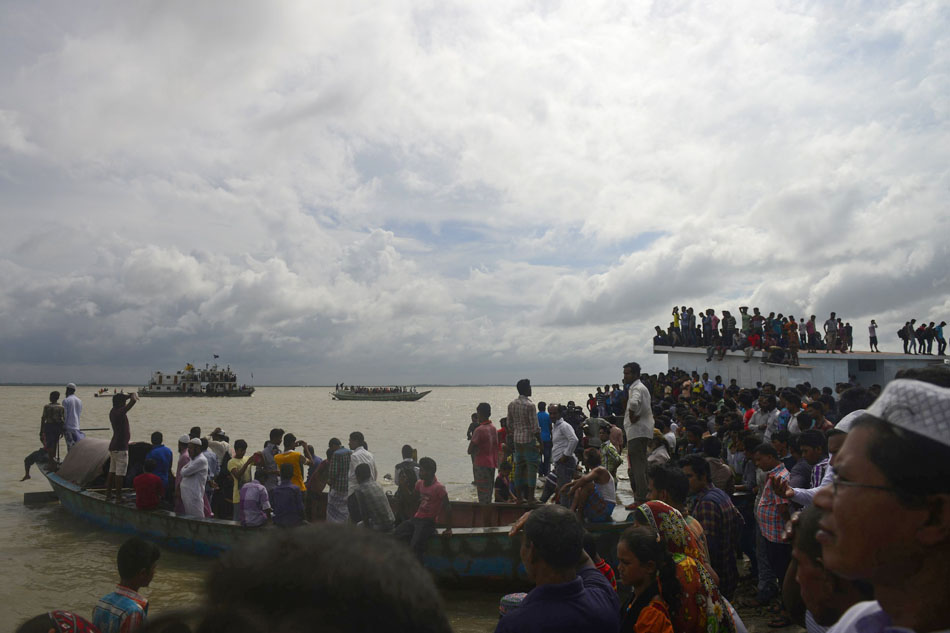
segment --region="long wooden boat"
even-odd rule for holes
[[[415,401],[419,400],[432,391],[430,390],[415,392],[369,392],[342,390],[337,390],[329,392],[332,398],[336,400],[347,401]]]
[[[138,510],[134,504],[134,494],[126,496],[122,503],[106,502],[103,492],[83,488],[42,467],[41,471],[45,475],[62,506],[72,514],[109,530],[136,535],[173,550],[204,556],[217,556],[254,534],[254,530],[242,527],[239,522],[179,516],[172,512],[161,510],[146,511]]]
[[[529,508],[510,504],[493,504],[487,508],[471,502],[453,502],[453,527],[449,536],[442,529],[429,542],[423,562],[439,583],[447,586],[504,589],[524,588],[530,586],[520,559],[520,538],[509,538],[509,526]],[[40,467],[63,507],[73,514],[106,529],[136,535],[173,550],[203,556],[215,556],[276,527],[246,528],[234,521],[179,516],[164,510],[144,511],[136,509],[132,495],[127,495],[122,503],[108,503],[99,490],[86,489]],[[609,562],[616,562],[616,547],[619,536],[630,524],[624,520],[610,523],[588,525],[588,530],[596,536],[598,552]],[[482,528],[483,523],[493,524]]]

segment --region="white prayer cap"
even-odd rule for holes
[[[68,389],[71,389],[76,390],[77,388],[76,384],[71,382],[66,385],[67,390]]]
[[[196,445],[200,447],[202,443],[201,439],[197,438],[194,438],[190,439],[189,444],[194,445]]]
[[[858,409],[848,414],[835,425],[835,430],[841,431],[845,433],[848,433],[854,421],[859,417],[867,413],[867,410],[863,409]]]
[[[917,380],[903,379],[896,379],[887,384],[880,396],[868,409],[869,413],[897,427],[914,432],[946,446],[950,446],[950,389]]]
[[[189,435],[185,434],[181,436],[180,436],[178,440],[179,444],[189,444],[191,439]]]

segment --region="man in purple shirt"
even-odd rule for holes
[[[604,576],[595,566],[583,548],[584,527],[575,514],[561,505],[545,505],[524,515],[511,530],[511,536],[523,531],[520,554],[528,576],[535,584],[516,610],[505,615],[498,622],[495,632],[541,633],[551,631],[570,631],[600,633],[618,630],[620,605],[616,592]]]
[[[113,488],[114,489],[116,502],[121,502],[122,484],[128,468],[128,447],[130,439],[130,427],[127,412],[138,402],[138,395],[134,393],[129,396],[125,394],[114,394],[113,399],[113,407],[109,414],[110,423],[113,431],[113,435],[109,446],[110,458],[110,468],[107,476],[105,502],[111,501]]]
[[[294,472],[293,464],[285,463],[280,466],[280,482],[271,493],[274,514],[273,518],[275,525],[282,527],[294,527],[300,525],[304,522],[304,509],[302,492],[299,487],[292,483]]]
[[[238,518],[244,527],[258,527],[265,524],[272,512],[267,489],[262,481],[267,479],[269,473],[262,469],[258,469],[255,478],[241,487]]]

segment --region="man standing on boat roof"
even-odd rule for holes
[[[514,465],[513,482],[517,502],[522,504],[525,500],[534,503],[536,480],[540,455],[540,434],[535,405],[530,398],[532,392],[530,380],[521,378],[516,385],[519,396],[508,405],[508,429],[511,434],[514,447]]]
[[[63,406],[65,409],[65,430],[64,434],[67,446],[67,451],[71,450],[73,445],[86,437],[80,430],[80,418],[82,410],[82,402],[75,394],[77,388],[74,382],[66,384],[66,396],[63,401]]]

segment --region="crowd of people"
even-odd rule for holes
[[[945,572],[950,559],[950,370],[941,366],[901,371],[886,387],[741,385],[675,370],[649,376],[635,363],[625,364],[621,383],[589,398],[587,415],[577,406],[533,402],[530,380],[523,379],[497,428],[488,402],[476,406],[468,446],[477,498],[484,505],[507,498],[528,510],[510,530],[534,589],[508,603],[496,631],[635,631],[639,633],[732,633],[746,630],[735,607],[760,610],[777,629],[797,622],[811,633],[879,633],[899,629],[927,633],[950,629],[950,579]],[[295,598],[317,590],[340,596],[340,587],[327,589],[337,574],[353,593],[337,598],[360,618],[392,616],[384,625],[391,630],[450,630],[439,598],[419,562],[436,525],[451,525],[451,508],[431,457],[416,460],[409,445],[395,470],[399,489],[389,500],[376,481],[376,464],[361,432],[353,431],[347,448],[332,439],[323,459],[294,435],[275,428],[263,449],[248,456],[245,441],[230,443],[220,428],[207,437],[194,429],[179,440],[179,472],[164,471],[186,513],[207,516],[218,508],[208,462],[227,458],[232,509],[245,525],[298,525],[308,518],[320,523],[309,530],[267,530],[256,547],[232,552],[210,573],[208,604],[196,608],[206,631],[237,627],[224,613],[239,606],[242,630],[273,630],[276,621],[293,625],[330,617],[337,630],[370,630],[334,620],[322,598],[307,610]],[[101,614],[148,609],[137,592],[155,573],[157,550],[136,539],[134,564],[119,562],[120,586],[97,605],[92,624],[102,631],[119,630]],[[618,471],[625,457],[633,500],[616,552],[616,571],[584,541],[590,526],[610,521],[618,504]],[[281,572],[261,569],[293,551],[304,585],[282,595],[286,583],[247,582],[247,575],[267,577]],[[113,402],[113,452],[121,452],[133,400],[120,397]],[[113,467],[112,498],[121,499],[121,456]],[[420,584],[408,590],[392,579],[405,575]],[[36,630],[57,622],[53,612],[40,617]],[[339,548],[332,555],[309,540]],[[534,501],[540,473],[543,494]],[[389,558],[403,565],[394,575]],[[424,608],[429,625],[418,625]],[[162,446],[155,436],[150,455]],[[347,522],[368,528],[333,526]],[[278,519],[285,509],[294,520]],[[352,538],[359,550],[342,544]],[[181,482],[198,476],[193,487]]]
[[[848,353],[853,351],[854,333],[852,325],[831,312],[828,319],[819,324],[815,314],[795,320],[794,315],[771,312],[764,316],[756,306],[750,314],[748,306],[740,306],[738,318],[728,310],[723,310],[720,317],[712,307],[696,314],[691,306],[673,306],[672,319],[667,328],[655,325],[654,346],[681,346],[706,348],[708,361],[717,356],[721,360],[728,351],[744,351],[747,363],[756,352],[761,352],[762,362],[798,365],[800,349],[812,353]],[[946,340],[944,336],[945,321],[916,324],[916,319],[911,319],[896,334],[903,342],[904,354],[933,354],[933,345],[937,344],[937,355],[944,356],[946,351]],[[868,325],[868,350],[878,353],[878,325],[873,318]]]
[[[897,336],[902,340],[904,354],[933,355],[933,348],[935,341],[937,345],[936,356],[945,356],[947,345],[944,330],[947,324],[944,320],[937,323],[930,321],[928,325],[924,320],[918,327],[916,319],[911,319],[897,332]]]

